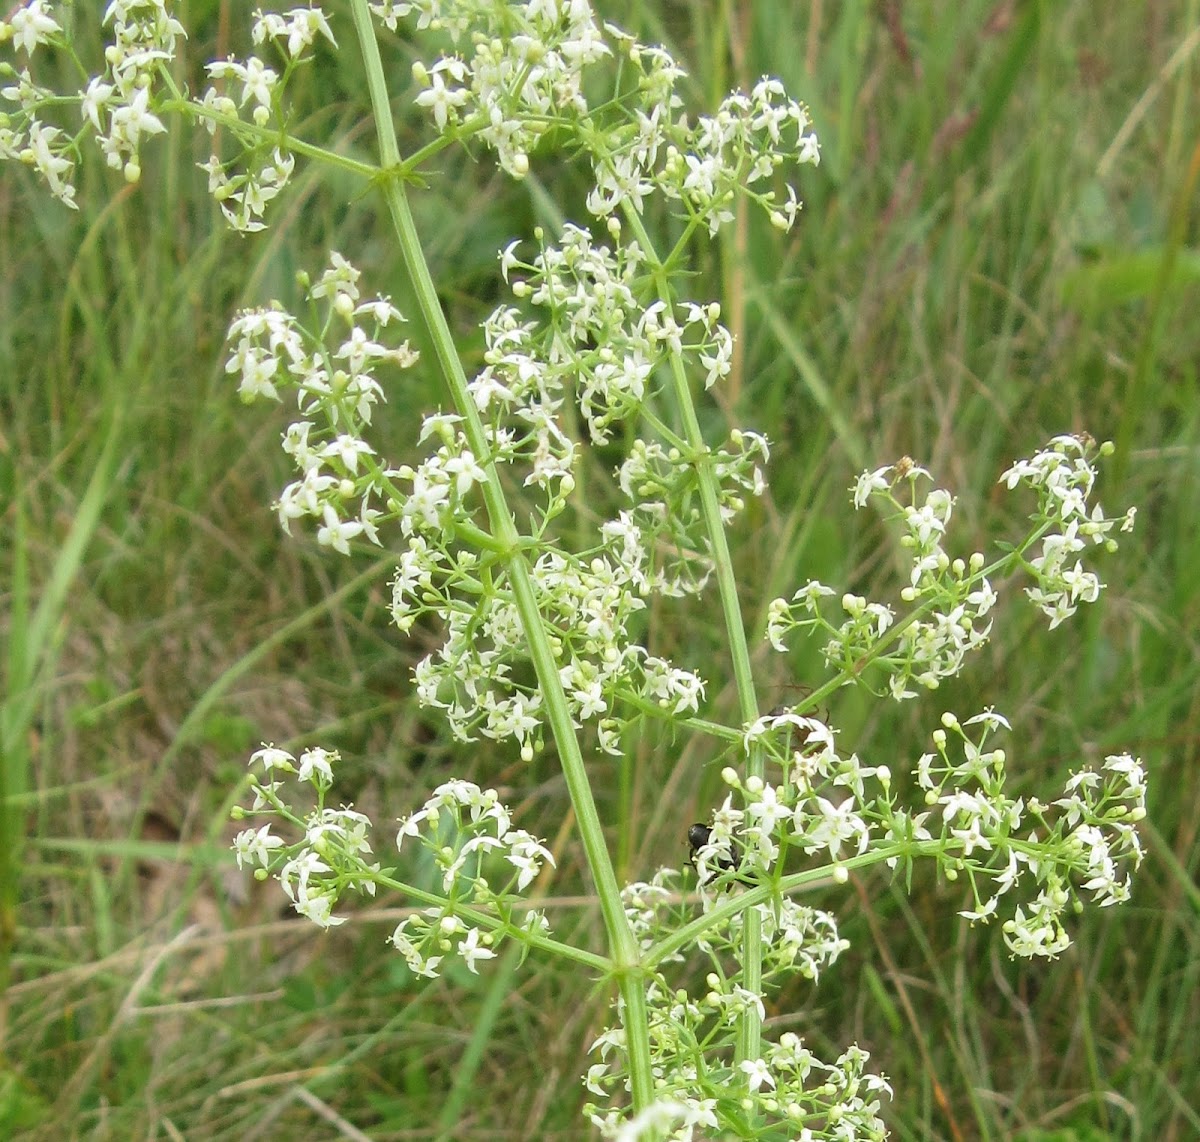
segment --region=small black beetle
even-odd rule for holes
[[[691,853],[691,862],[696,868],[699,850],[710,842],[711,834],[711,828],[702,823],[693,823],[688,829],[687,838]],[[722,873],[732,872],[736,870],[737,866],[731,857],[720,857],[717,862],[717,866]],[[742,878],[739,883],[750,885],[755,882]]]

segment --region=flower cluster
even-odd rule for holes
[[[646,297],[646,257],[636,241],[611,247],[595,240],[589,229],[567,224],[557,246],[543,245],[531,264],[519,260],[515,241],[501,255],[501,270],[515,297],[546,313],[541,325],[518,325],[515,311],[500,307],[485,326],[489,345],[488,366],[472,385],[480,411],[507,409],[552,397],[574,378],[580,378],[576,399],[594,443],[606,443],[612,426],[638,413],[647,401],[650,376],[671,354],[694,361],[703,369],[706,388],[729,373],[733,344],[731,334],[719,324],[720,306],[684,303],[675,308]],[[620,226],[609,227],[619,237]]]
[[[774,1136],[774,1131],[811,1142],[819,1137],[822,1124],[837,1123],[841,1137],[873,1142],[886,1138],[886,1128],[880,1116],[880,1097],[892,1095],[887,1080],[866,1070],[869,1054],[855,1045],[830,1064],[817,1059],[796,1034],[786,1031],[777,1042],[764,1044],[761,1056],[734,1066],[720,1053],[713,1054],[713,1040],[728,1042],[739,1015],[749,1006],[763,1011],[759,996],[727,982],[715,971],[707,976],[705,993],[694,1001],[683,991],[671,992],[659,978],[648,989],[656,1102],[631,1119],[620,1111],[588,1103],[583,1112],[607,1139],[636,1139],[650,1135],[678,1142],[692,1142],[700,1129],[740,1138]],[[589,1050],[601,1060],[590,1067],[584,1082],[589,1092],[608,1102],[623,1082],[624,1039],[621,1030],[612,1028],[599,1035]]]
[[[530,153],[544,134],[564,119],[586,123],[593,157],[593,185],[586,207],[597,218],[611,218],[620,208],[641,214],[647,196],[656,191],[681,205],[690,223],[714,233],[733,218],[733,204],[743,195],[763,206],[775,226],[790,230],[801,207],[794,188],[789,185],[782,199],[770,182],[784,163],[817,164],[820,150],[805,107],[788,97],[780,81],[764,76],[749,93],[732,92],[712,116],[700,116],[693,126],[679,111],[683,103],[674,87],[686,74],[663,48],[646,46],[610,24],[597,26],[590,6],[582,0],[536,0],[502,7],[482,0],[385,0],[371,3],[372,12],[392,31],[405,16],[416,15],[418,28],[435,26],[448,31],[456,42],[473,32],[471,58],[451,55],[413,65],[414,78],[421,90],[415,101],[429,112],[439,133],[477,135],[495,150],[500,166],[518,179],[528,174]],[[619,53],[630,75],[619,97],[593,113],[584,94],[583,71],[589,65]]]
[[[788,848],[810,854],[825,852],[835,867],[848,856],[887,850],[886,864],[907,867],[919,856],[934,857],[947,880],[967,879],[973,905],[961,914],[974,923],[996,914],[1000,899],[1028,880],[1037,888],[1034,904],[1016,904],[1013,918],[1003,924],[1006,943],[1015,956],[1056,956],[1070,943],[1059,919],[1069,903],[1085,891],[1102,906],[1124,901],[1129,895],[1129,870],[1141,864],[1142,852],[1135,826],[1145,815],[1145,778],[1140,764],[1126,754],[1107,757],[1100,773],[1085,769],[1069,780],[1064,797],[1050,804],[1013,797],[1007,792],[1004,750],[986,747],[990,736],[1009,723],[990,709],[962,723],[948,712],[933,737],[935,751],[918,758],[911,775],[925,802],[916,814],[904,807],[888,766],[864,767],[855,754],[843,759],[834,748],[832,733],[820,722],[785,711],[758,719],[746,731],[746,745],[761,748],[782,773],[777,783],[740,775],[730,766],[721,776],[739,795],[744,808],[735,808],[731,797],[714,813],[707,841],[696,856],[700,883],[712,890],[743,880],[771,881],[783,875]],[[974,738],[966,727],[980,727]],[[962,760],[950,758],[954,746]]]
[[[68,206],[75,208],[74,168],[79,155],[74,130],[45,122],[46,115],[55,115],[61,107],[77,104],[81,119],[94,128],[98,144],[110,168],[121,171],[128,182],[137,182],[141,175],[140,149],[142,140],[167,129],[153,111],[163,65],[174,59],[177,39],[185,34],[183,27],[169,12],[166,0],[111,0],[102,19],[112,38],[104,54],[104,72],[91,78],[86,89],[69,98],[35,84],[27,65],[18,73],[9,64],[0,62],[0,76],[16,76],[17,84],[0,89],[0,99],[17,105],[16,114],[0,114],[0,157],[16,159],[36,168],[54,196]],[[31,0],[0,22],[0,45],[11,39],[29,63],[37,47],[59,44],[63,28],[48,14],[44,0]]]
[[[545,519],[558,514],[574,487],[573,469],[579,450],[560,411],[565,398],[573,397],[594,443],[606,443],[614,427],[634,422],[656,395],[649,382],[671,356],[695,368],[708,387],[729,372],[733,338],[719,322],[719,306],[685,303],[673,308],[643,296],[645,260],[637,242],[611,247],[595,240],[588,230],[568,224],[557,247],[543,246],[532,262],[521,262],[514,242],[502,253],[501,268],[513,291],[540,319],[525,322],[515,307],[500,305],[485,323],[485,366],[468,386],[498,460],[529,467],[523,483],[545,492]],[[695,460],[680,443],[637,440],[617,473],[617,485],[629,501],[629,510],[601,532],[620,530],[625,548],[620,553],[641,591],[676,595],[701,589],[712,567],[704,550],[703,523],[696,505],[698,481]],[[744,494],[761,495],[764,485],[761,467],[770,455],[765,438],[755,433],[734,431],[727,446],[709,457],[725,523],[744,507]]]
[[[384,329],[404,319],[386,297],[362,298],[358,286],[359,272],[335,252],[330,266],[308,290],[309,299],[327,306],[322,330],[344,329],[344,338],[334,347],[327,347],[325,337],[308,331],[278,304],[241,313],[231,325],[229,339],[235,347],[226,364],[226,373],[239,375],[239,393],[247,403],[259,398],[280,400],[279,387],[293,387],[302,419],[290,425],[284,437],[283,448],[292,457],[301,477],[284,489],[276,508],[285,531],[294,519],[311,518],[319,522],[317,541],[346,555],[350,541],[362,536],[378,544],[378,524],[403,513],[396,500],[404,470],[386,468],[375,459],[375,451],[361,439],[361,431],[370,424],[373,406],[385,397],[373,370],[380,361],[406,369],[418,359],[406,342],[391,348],[377,340]],[[383,499],[391,505],[386,511],[373,505]]]
[[[960,913],[972,922],[986,921],[996,913],[1000,899],[1025,880],[1032,880],[1039,890],[1032,904],[1017,904],[1013,917],[1002,925],[1004,940],[1013,955],[1055,957],[1071,944],[1060,918],[1082,891],[1091,893],[1093,902],[1106,906],[1129,899],[1130,873],[1144,858],[1135,825],[1145,817],[1145,775],[1140,763],[1127,754],[1106,757],[1100,772],[1084,768],[1068,780],[1063,797],[1046,806],[1036,799],[1012,799],[1005,791],[1005,756],[1002,749],[984,749],[988,734],[1009,723],[990,710],[965,723],[983,726],[979,741],[972,741],[954,715],[943,715],[943,726],[932,735],[936,752],[921,755],[914,774],[930,810],[905,822],[909,837],[930,840],[936,817],[938,861],[949,880],[966,875],[974,906]],[[950,760],[950,734],[963,758]]]
[[[543,913],[527,909],[518,925],[512,918],[513,905],[546,864],[555,864],[551,854],[540,841],[523,830],[512,828],[511,815],[493,790],[482,790],[473,783],[457,780],[441,784],[419,810],[401,820],[397,838],[397,850],[403,849],[407,838],[413,838],[427,851],[440,874],[444,902],[403,920],[390,938],[415,974],[433,978],[445,956],[455,950],[473,973],[479,960],[491,958],[506,933],[549,931]],[[498,912],[502,925],[485,930],[465,924],[463,917],[472,907]]]
[[[479,960],[491,958],[506,935],[547,932],[548,924],[540,911],[524,909],[516,918],[519,897],[553,857],[538,839],[512,826],[511,815],[495,793],[464,781],[451,781],[439,786],[421,808],[401,821],[396,843],[398,852],[414,837],[429,853],[440,874],[440,895],[399,883],[366,858],[373,855],[368,836],[369,818],[349,807],[326,806],[339,754],[316,747],[296,757],[272,745],[265,745],[250,757],[253,804],[235,810],[235,817],[270,817],[268,823],[241,831],[233,841],[239,867],[251,866],[260,880],[273,872],[298,913],[326,928],[346,922],[332,912],[345,891],[374,896],[379,885],[403,889],[439,903],[403,920],[390,938],[415,974],[432,977],[447,954],[456,951],[473,973]],[[316,795],[316,805],[301,816],[291,805],[300,791],[290,786],[309,786]],[[272,821],[282,821],[303,834],[302,841],[290,842],[272,830]]]
[[[396,31],[400,19],[415,13],[419,28],[434,26],[448,31],[456,41],[470,32],[472,56],[468,61],[452,54],[427,65],[417,60],[411,71],[422,91],[416,100],[432,117],[439,132],[456,131],[469,122],[495,154],[501,167],[518,179],[529,173],[529,154],[563,111],[584,114],[588,108],[583,92],[583,68],[610,54],[588,4],[579,0],[533,0],[525,4],[501,5],[483,0],[371,0],[370,9],[389,30]]]
[[[1025,591],[1028,596],[1050,619],[1050,630],[1075,613],[1079,602],[1095,603],[1103,586],[1094,572],[1086,570],[1079,558],[1069,567],[1070,558],[1090,545],[1102,545],[1109,551],[1116,551],[1117,543],[1110,533],[1118,521],[1106,517],[1099,503],[1088,508],[1096,474],[1091,460],[1096,454],[1107,455],[1113,450],[1110,443],[1097,447],[1089,437],[1064,435],[1053,438],[1048,447],[1029,459],[1017,462],[1000,478],[1010,490],[1024,482],[1038,494],[1038,507],[1032,518],[1041,541],[1041,554],[1024,564],[1038,585]],[[1131,508],[1120,521],[1119,531],[1128,533],[1133,528],[1136,509]]]
[[[735,808],[731,796],[715,814],[694,854],[703,910],[712,913],[728,891],[782,884],[789,849],[828,854],[837,881],[846,879],[841,859],[874,851],[895,870],[923,856],[935,859],[947,881],[965,880],[974,906],[960,913],[974,923],[995,915],[1001,897],[1030,882],[1037,895],[1016,905],[1001,931],[1013,956],[1054,957],[1070,944],[1060,917],[1081,892],[1105,906],[1128,898],[1130,869],[1142,861],[1135,825],[1144,815],[1145,774],[1129,755],[1107,757],[1101,773],[1083,769],[1068,781],[1064,796],[1050,805],[1010,798],[1005,788],[1004,751],[989,747],[989,737],[1008,723],[990,710],[963,723],[948,713],[934,736],[935,752],[920,756],[911,775],[926,807],[915,814],[903,807],[888,766],[865,767],[856,756],[840,757],[830,729],[818,720],[783,709],[758,719],[744,730],[743,747],[762,751],[781,776],[774,783],[726,769],[722,776],[739,796],[743,808]],[[723,921],[705,931],[695,944],[712,962],[704,994],[695,999],[657,975],[648,992],[658,1128],[669,1138],[693,1139],[695,1129],[726,1130],[741,1138],[745,1122],[774,1123],[815,1139],[812,1123],[852,1123],[857,1138],[883,1138],[877,1097],[890,1091],[885,1080],[864,1071],[867,1054],[854,1046],[832,1064],[821,1063],[791,1034],[764,1047],[761,1057],[730,1068],[735,1025],[749,1006],[762,1017],[762,994],[744,988],[740,969],[728,975],[725,966],[736,961],[748,910],[722,910]],[[763,988],[797,970],[812,981],[846,949],[833,917],[775,893],[769,903],[751,905],[762,923]],[[678,873],[664,868],[650,882],[629,885],[622,894],[628,916],[644,954],[688,920],[686,902],[676,889]],[[607,1101],[622,1087],[627,1064],[622,1032],[611,1027],[591,1047],[600,1057],[587,1074],[588,1090]],[[607,1137],[626,1137],[636,1121],[592,1104],[586,1113]],[[658,962],[683,961],[682,949]]]
[[[16,160],[34,168],[45,182],[52,195],[71,208],[76,208],[73,177],[77,151],[70,135],[57,126],[45,123],[42,116],[55,105],[56,93],[34,83],[28,64],[37,48],[54,43],[62,27],[47,13],[43,0],[34,0],[14,11],[7,20],[0,20],[0,47],[10,40],[27,63],[18,73],[10,63],[0,61],[0,80],[17,80],[0,88],[0,108],[9,103],[16,106],[16,112],[0,111],[0,158]]]
[[[321,9],[309,6],[281,14],[257,12],[251,36],[255,45],[273,44],[282,61],[282,74],[256,55],[242,61],[232,58],[207,64],[208,76],[223,85],[207,88],[198,109],[211,137],[220,126],[229,130],[238,143],[237,155],[225,161],[215,153],[201,167],[209,176],[209,189],[230,225],[246,234],[264,229],[263,215],[269,202],[278,196],[293,174],[295,160],[279,142],[285,117],[281,96],[294,71],[310,58],[318,36],[337,46],[331,29]],[[237,99],[225,92],[224,83],[236,87]],[[239,118],[248,105],[250,109],[250,123]]]
[[[410,540],[393,585],[393,618],[405,630],[420,613],[432,612],[443,616],[448,631],[441,648],[418,663],[414,675],[421,704],[442,710],[455,737],[469,742],[477,732],[495,740],[516,739],[527,761],[542,745],[541,695],[534,685],[517,680],[515,668],[526,660],[528,651],[516,605],[505,573],[494,569],[486,593],[470,552],[440,550],[424,537]],[[614,701],[633,694],[673,714],[697,711],[704,684],[697,674],[675,667],[629,639],[628,623],[645,606],[631,566],[603,550],[583,560],[552,549],[539,556],[533,567],[532,583],[540,613],[557,641],[560,676],[572,714],[579,723],[595,719],[602,749],[617,756],[621,751],[619,721],[611,715]],[[614,544],[623,534],[622,551],[636,543],[636,529],[614,525],[608,530]]]
[[[778,895],[768,903],[750,906],[760,919],[763,953],[759,990],[747,989],[739,960],[747,911],[724,911],[721,923],[709,927],[694,944],[710,964],[701,993],[693,998],[685,987],[673,988],[659,971],[647,989],[652,1064],[658,1103],[653,1114],[662,1138],[693,1139],[695,1129],[723,1130],[746,1138],[745,1124],[755,1119],[761,1129],[776,1125],[800,1131],[833,1116],[860,1131],[855,1137],[883,1137],[877,1096],[890,1092],[883,1079],[864,1073],[867,1055],[854,1046],[832,1064],[821,1063],[792,1033],[765,1047],[759,1058],[731,1067],[739,1021],[749,1011],[763,1018],[763,995],[797,972],[812,982],[850,946],[839,937],[835,917]],[[751,886],[766,875],[760,863],[743,859],[742,845],[751,844],[764,816],[731,810],[728,804],[716,814],[709,840],[696,851],[701,911],[709,914],[731,886]],[[625,910],[643,953],[653,955],[656,942],[680,929],[694,914],[695,900],[678,893],[679,872],[661,868],[650,881],[628,885],[621,893]],[[621,1090],[627,1076],[625,1040],[620,1027],[611,1027],[600,1035],[590,1049],[600,1059],[590,1067],[584,1083],[591,1093],[607,1101]],[[606,1137],[637,1137],[639,1117],[625,1122],[619,1112],[591,1105],[584,1111]],[[833,746],[827,729],[813,721],[811,738]],[[664,957],[659,963],[683,962],[683,950]],[[747,825],[734,841],[733,827]],[[788,725],[808,724],[800,718]]]
[[[250,808],[236,810],[235,816],[266,816],[282,819],[303,831],[304,840],[293,844],[272,832],[271,823],[241,831],[233,843],[239,867],[256,866],[255,875],[262,879],[272,870],[297,911],[325,929],[345,922],[345,917],[335,917],[331,912],[345,890],[374,896],[381,866],[367,863],[371,848],[367,835],[370,819],[348,807],[327,807],[324,800],[334,781],[333,767],[339,760],[339,754],[316,747],[302,753],[298,761],[291,753],[267,744],[251,756],[250,765],[260,767],[264,776],[252,773],[253,802]],[[299,784],[309,784],[317,795],[317,806],[301,818],[288,805],[294,794],[287,789],[289,776]]]
[[[801,205],[793,185],[787,184],[783,202],[769,183],[784,164],[817,165],[820,151],[805,106],[788,97],[780,81],[764,76],[749,93],[732,92],[712,116],[700,116],[693,128],[685,117],[671,118],[668,109],[676,104],[674,96],[663,97],[683,75],[666,53],[627,41],[627,52],[635,68],[645,69],[638,80],[642,95],[649,89],[661,92],[649,111],[636,109],[632,125],[615,127],[608,138],[609,153],[602,152],[594,164],[595,189],[589,193],[588,209],[601,218],[628,204],[640,213],[644,196],[653,188],[682,205],[691,224],[705,226],[711,235],[733,220],[736,200],[743,195],[766,210],[773,225],[786,232],[795,224]]]
[[[844,619],[838,626],[825,615],[821,601],[836,594],[832,587],[811,580],[789,600],[776,598],[769,607],[767,636],[776,650],[785,651],[784,637],[793,629],[821,630],[830,637],[824,649],[825,662],[844,678],[863,681],[864,668],[870,665],[887,673],[887,690],[895,700],[909,699],[959,673],[967,655],[987,640],[997,596],[990,579],[1022,563],[1039,582],[1026,593],[1051,619],[1051,629],[1075,611],[1078,601],[1096,601],[1101,583],[1079,560],[1068,569],[1067,556],[1084,548],[1089,540],[1115,551],[1117,541],[1109,535],[1116,521],[1106,518],[1100,506],[1087,507],[1095,476],[1093,459],[1112,450],[1073,436],[1062,436],[1030,460],[1017,462],[1002,478],[1010,489],[1024,481],[1038,490],[1040,502],[1031,533],[1020,547],[989,569],[981,551],[966,559],[949,557],[943,545],[955,501],[947,491],[935,488],[920,500],[915,484],[930,475],[910,460],[862,474],[852,492],[856,508],[874,499],[883,501],[905,529],[900,542],[911,558],[909,581],[899,595],[912,612],[899,624],[891,607],[848,592],[840,597]],[[902,505],[893,492],[902,480],[911,486],[910,502]],[[1020,554],[1040,538],[1043,553],[1029,562]],[[1121,531],[1132,529],[1133,511],[1125,515]]]

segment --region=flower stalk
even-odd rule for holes
[[[544,704],[545,715],[554,738],[588,866],[597,893],[608,940],[613,972],[622,998],[622,1016],[629,1048],[631,1091],[635,1108],[641,1110],[654,1100],[648,1045],[647,1010],[638,950],[621,901],[620,890],[553,653],[531,583],[529,566],[494,461],[483,461],[487,479],[482,488],[493,537],[500,545]],[[475,456],[488,457],[489,449],[478,410],[468,391],[467,380],[429,270],[402,181],[385,175],[400,162],[381,58],[366,0],[351,0],[354,22],[367,71],[369,91],[376,121],[384,180],[381,188],[419,308],[431,336],[440,371],[462,423],[469,444]]]

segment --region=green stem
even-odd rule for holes
[[[492,532],[507,553],[503,558],[544,702],[545,716],[553,734],[606,929],[613,970],[623,1002],[622,1018],[628,1051],[633,1107],[637,1112],[654,1102],[646,995],[638,945],[625,915],[615,874],[549,639],[538,608],[530,570],[495,464],[486,459],[483,492]],[[429,330],[438,364],[459,415],[470,447],[477,457],[487,457],[489,451],[481,419],[469,392],[466,376],[428,269],[402,181],[394,175],[400,161],[381,60],[366,0],[352,0],[351,9],[367,72],[368,85],[377,128],[384,179],[380,183],[418,305]]]
[[[508,934],[530,947],[570,961],[602,974],[610,973],[613,965],[608,958],[556,940],[538,931],[528,931],[491,912],[449,901],[445,897],[399,880],[386,873],[377,873],[371,878],[375,884],[399,893],[410,899],[438,908],[447,908],[457,917],[483,930]]]
[[[703,438],[681,353],[671,353],[670,366],[673,389],[696,474],[702,512],[713,559],[743,725],[754,721],[760,714],[734,570],[721,513],[711,451]],[[757,995],[762,989],[762,922],[758,909],[745,904],[741,961],[744,988]],[[737,1053],[739,1061],[757,1059],[760,1055],[761,1021],[753,1005],[739,1018]],[[631,209],[624,214],[642,248],[655,264],[655,248],[638,214]],[[676,302],[665,268],[659,263],[653,274],[658,297],[670,308]],[[761,745],[751,745],[746,768],[747,777],[762,778],[766,769]]]
[[[260,126],[252,121],[219,112],[203,105],[197,100],[188,99],[180,89],[167,68],[163,67],[158,73],[173,99],[164,105],[164,110],[178,112],[199,121],[218,124],[244,137],[256,138],[262,144],[277,144],[284,150],[368,179],[375,177],[380,173],[376,167],[331,150],[320,147],[288,134],[275,126]]]
[[[785,895],[830,879],[832,867],[827,865],[782,877],[778,883],[768,882],[748,889],[723,901],[710,911],[674,931],[653,945],[644,953],[643,960],[648,969],[653,969],[703,936],[707,932],[728,922],[733,915],[744,910],[754,910],[754,906],[764,904],[778,894]],[[940,840],[895,843],[838,861],[836,866],[849,871],[868,867],[895,857],[934,855],[945,846]]]

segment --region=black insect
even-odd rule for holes
[[[711,835],[711,828],[701,823],[694,823],[688,829],[687,838],[691,853],[691,864],[699,871],[697,860],[701,848],[710,843]],[[734,872],[738,867],[732,857],[720,857],[716,863],[719,870],[723,873]],[[754,881],[742,878],[738,882],[745,885],[752,885]]]

